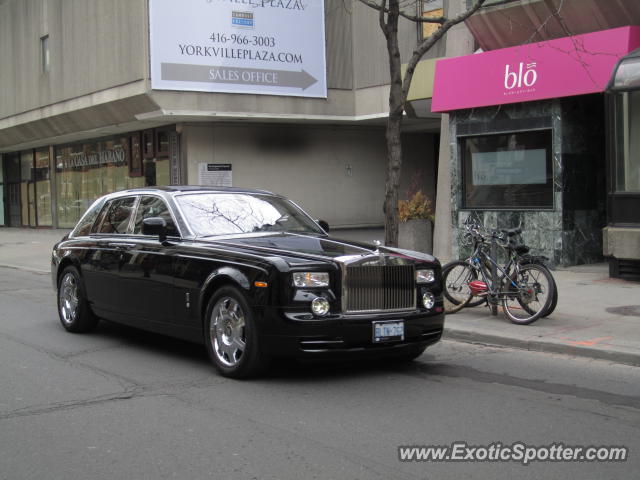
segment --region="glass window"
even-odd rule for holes
[[[616,148],[616,192],[640,192],[640,91],[617,93],[616,104],[616,131],[617,135]]]
[[[50,56],[49,39],[49,35],[44,35],[46,36],[41,37],[41,64],[43,73],[48,73],[50,70]]]
[[[437,18],[444,17],[443,0],[422,0],[422,16],[428,18]],[[422,39],[429,37],[439,29],[440,25],[439,23],[432,23],[424,22],[419,24],[421,27]]]
[[[164,219],[166,223],[168,236],[179,236],[179,235],[169,210],[165,202],[161,198],[153,196],[143,196],[137,210],[136,218],[134,228],[134,234],[141,234],[143,221],[144,219],[154,217],[159,217]]]
[[[124,234],[128,233],[128,229],[135,203],[136,197],[126,197],[112,200],[108,203],[103,210],[99,219],[97,233],[116,234]]]
[[[37,222],[38,226],[52,226],[52,220],[51,194],[50,181],[50,157],[48,148],[41,150],[37,150],[35,154],[35,163],[34,178],[36,185],[36,202]]]
[[[33,151],[29,150],[21,153],[20,158],[21,183],[20,187],[21,203],[21,220],[22,226],[35,226],[35,192],[33,183],[33,162],[34,158]]]
[[[169,159],[164,160],[156,164],[154,159],[147,159],[144,164],[144,176],[142,176],[142,160],[138,151],[134,159],[137,163],[132,171],[130,164],[132,162],[130,136],[118,136],[86,143],[78,143],[56,147],[55,153],[58,223],[61,228],[74,227],[80,217],[93,201],[102,195],[121,190],[167,184],[169,177]],[[136,143],[138,150],[140,145]]]
[[[86,213],[85,213],[72,233],[71,236],[86,236],[90,234],[93,225],[104,203],[104,199],[100,199],[94,203]]]
[[[553,208],[553,179],[551,130],[524,132],[461,138],[461,146],[464,183],[463,202],[465,208],[511,209],[516,208]]]
[[[292,232],[323,233],[309,217],[292,203],[282,198],[267,195],[231,194],[208,194],[201,194],[181,195],[176,198],[192,230],[199,236],[211,236],[244,233],[267,232],[280,232],[287,231]]]

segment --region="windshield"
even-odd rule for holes
[[[307,215],[292,203],[282,198],[268,195],[264,195],[240,193],[203,193],[176,196],[176,200],[193,232],[198,236],[212,236],[261,232],[288,232],[321,234],[325,233]]]

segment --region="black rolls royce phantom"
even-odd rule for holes
[[[204,344],[211,359],[221,374],[235,378],[251,376],[263,370],[271,357],[316,357],[348,355],[388,355],[410,361],[441,338],[444,323],[440,263],[426,254],[330,238],[326,222],[316,222],[291,201],[267,191],[186,186],[127,190],[107,195],[94,202],[71,232],[52,249],[52,282],[57,292],[58,312],[63,327],[70,332],[85,332],[94,328],[100,318]]]

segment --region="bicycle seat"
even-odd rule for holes
[[[522,229],[520,228],[515,228],[511,229],[501,229],[500,231],[510,237],[518,235],[522,233]]]

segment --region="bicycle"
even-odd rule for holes
[[[508,240],[521,233],[520,229],[496,231],[484,235],[477,224],[465,223],[467,231],[466,237],[470,240],[474,248],[472,255],[468,259],[451,262],[443,267],[443,279],[446,313],[453,313],[469,305],[474,297],[480,297],[472,301],[474,305],[487,302],[493,315],[497,315],[498,305],[502,303],[503,311],[509,320],[518,324],[528,324],[552,312],[557,300],[555,281],[546,266],[527,260],[528,249]],[[498,245],[504,247],[508,253],[508,262],[501,266],[496,262]]]

